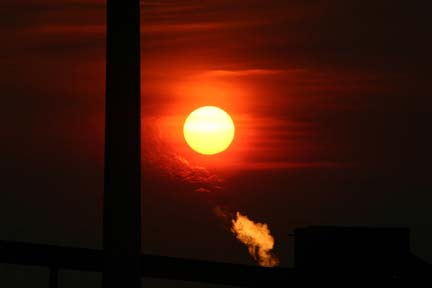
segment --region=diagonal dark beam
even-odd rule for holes
[[[140,161],[140,7],[140,0],[107,0],[106,86],[105,175],[103,229],[104,264],[103,269],[103,288],[118,288],[123,287],[136,288],[140,287],[141,214],[140,207],[140,178],[141,174]]]
[[[403,271],[399,278],[395,278],[393,274],[386,273],[385,267],[379,271],[370,270],[370,267],[365,266],[355,270],[327,269],[323,266],[323,270],[312,269],[268,268],[235,264],[212,262],[151,255],[142,255],[140,277],[145,277],[188,281],[238,286],[243,287],[306,287],[305,283],[333,284],[343,282],[343,284],[356,282],[377,283],[408,283],[413,280],[431,283],[431,265],[411,254],[405,260]],[[0,263],[34,266],[44,266],[50,268],[98,272],[102,270],[103,264],[103,252],[98,250],[14,242],[0,241]]]
[[[228,285],[235,285],[241,287],[281,287],[280,284],[294,283],[297,275],[293,269],[280,268],[265,268],[253,266],[203,261],[170,257],[150,255],[140,255],[142,266],[140,272],[140,277],[144,277],[187,281]],[[90,249],[36,244],[4,241],[0,241],[0,263],[5,263],[30,266],[44,266],[50,268],[96,272],[100,272],[103,267],[103,251]]]
[[[432,266],[414,255],[410,253],[405,260],[399,277],[394,278],[394,274],[389,274],[385,268],[378,270],[371,269],[367,266],[362,266],[353,270],[341,269],[328,269],[323,264],[322,269],[278,268],[267,268],[235,264],[212,262],[151,255],[144,255],[140,257],[142,263],[140,277],[144,277],[187,281],[228,285],[232,285],[240,287],[305,287],[307,283],[331,284],[340,283],[364,283],[368,284],[377,282],[394,284],[399,283],[408,283],[414,280],[431,284],[430,276]],[[103,271],[103,254],[101,250],[36,244],[4,241],[0,241],[0,263],[30,266],[44,266],[48,268],[58,270],[63,269],[96,272]]]

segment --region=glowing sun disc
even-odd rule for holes
[[[230,146],[234,138],[235,132],[235,127],[232,119],[228,113],[218,107],[212,106],[203,106],[191,112],[184,122],[183,131],[184,137],[188,145],[195,151],[201,154],[207,155],[211,155],[223,152]]]

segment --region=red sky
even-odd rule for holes
[[[432,259],[430,245],[432,226],[430,219],[431,200],[428,164],[431,160],[428,118],[430,107],[431,24],[426,1],[257,1],[208,0],[168,1],[144,1],[142,8],[142,96],[144,155],[156,151],[170,155],[181,155],[226,181],[218,199],[256,219],[268,223],[277,241],[276,249],[283,263],[289,263],[288,233],[297,226],[324,224],[347,225],[406,225],[413,228],[414,250],[427,259]],[[0,132],[0,174],[2,185],[0,199],[0,238],[5,239],[95,247],[100,247],[103,151],[105,10],[103,0],[7,0],[0,3],[0,31],[3,40],[0,46]],[[168,176],[145,163],[143,195],[145,252],[232,262],[251,263],[247,253],[214,219],[203,195],[196,195],[191,184]],[[231,113],[237,126],[237,136],[230,150],[209,161],[190,152],[181,138],[181,124],[187,114],[200,105],[217,105]],[[152,147],[156,140],[167,146]]]

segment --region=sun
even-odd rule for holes
[[[220,153],[226,150],[231,144],[234,138],[235,132],[235,127],[232,119],[229,114],[220,108],[213,106],[205,106],[197,109],[190,113],[184,122],[183,131],[184,137],[188,145],[195,151],[201,154],[208,155],[212,155]]]

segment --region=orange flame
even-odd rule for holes
[[[231,230],[234,234],[238,240],[245,244],[248,248],[249,252],[253,258],[257,261],[260,266],[269,267],[273,267],[279,265],[279,260],[276,256],[272,251],[274,244],[274,239],[270,232],[267,224],[263,223],[256,223],[251,220],[246,216],[243,215],[237,211],[236,215],[236,219],[232,219],[232,225]]]

